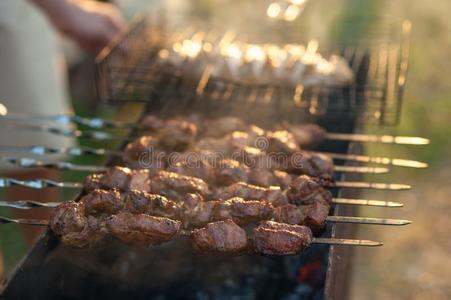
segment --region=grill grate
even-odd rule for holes
[[[302,86],[290,87],[274,84],[258,84],[245,83],[215,76],[205,76],[209,72],[203,72],[201,76],[188,76],[179,69],[168,64],[162,65],[158,59],[159,51],[168,47],[168,42],[175,34],[169,35],[168,30],[158,22],[142,18],[134,22],[130,30],[103,52],[98,59],[97,87],[100,99],[110,103],[137,102],[147,102],[155,92],[161,96],[176,96],[178,102],[201,106],[212,105],[230,107],[231,102],[240,105],[263,105],[275,108],[280,114],[291,115],[293,110],[298,111],[296,116],[302,120],[323,119],[329,122],[358,119],[363,122],[384,125],[396,125],[399,121],[402,97],[408,63],[409,49],[410,22],[405,22],[396,38],[388,37],[370,42],[364,42],[333,47],[328,51],[322,51],[323,54],[338,54],[344,57],[355,74],[356,81],[347,87],[321,87],[303,88]]]

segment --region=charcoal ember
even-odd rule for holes
[[[80,201],[84,206],[86,214],[95,215],[107,214],[108,215],[114,214],[123,208],[123,203],[122,198],[120,193],[117,189],[107,190],[96,189],[82,197]]]
[[[270,221],[266,221],[261,223],[258,227],[254,228],[253,233],[253,238],[254,250],[258,253],[269,255],[294,255],[299,253],[309,247],[313,239],[311,230],[305,226],[284,224]]]
[[[125,210],[134,214],[147,214],[157,216],[170,218],[174,219],[178,219],[180,212],[179,208],[175,202],[170,200],[163,196],[149,193],[144,191],[136,190],[131,190],[125,194],[124,199],[124,204]]]
[[[170,240],[180,231],[181,225],[181,221],[172,220],[168,218],[152,216],[144,214],[134,214],[127,212],[121,212],[106,219],[106,227],[112,236],[126,243],[131,244],[141,245],[158,244],[166,242]]]
[[[129,188],[129,184],[132,174],[132,170],[128,169],[130,168],[122,167],[115,166],[110,168],[101,176],[99,181],[100,183],[100,187],[104,189],[112,189],[116,188],[122,191],[127,191]]]
[[[174,198],[180,199],[180,195],[187,193],[197,193],[203,196],[208,195],[210,192],[207,184],[201,179],[194,177],[182,175],[173,172],[161,171],[157,175],[152,178],[150,184],[152,193],[159,194],[166,196],[171,199],[175,200]]]
[[[168,151],[183,151],[187,149],[191,144],[193,144],[197,136],[197,126],[190,122],[183,120],[175,119],[165,121],[165,125],[159,130],[158,135],[159,145],[163,148]]]
[[[218,203],[215,208],[215,213],[214,220],[224,220],[231,219],[237,224],[242,225],[246,225],[255,222],[271,218],[272,214],[273,207],[270,203],[266,201],[250,200],[245,200],[239,197],[235,197]]]
[[[283,127],[288,130],[293,134],[294,138],[301,149],[315,149],[325,140],[327,133],[324,129],[319,126],[315,124],[304,124],[296,125],[284,123]]]
[[[241,253],[247,250],[248,244],[246,233],[243,229],[231,220],[226,220],[224,221],[220,221],[208,223],[206,226],[200,229],[196,229],[192,231],[191,238],[195,248],[202,251],[211,252],[215,252],[235,254]]]
[[[265,150],[269,153],[281,153],[292,154],[300,151],[300,149],[296,142],[295,138],[289,131],[283,130],[268,132],[266,136],[268,142],[268,146]]]
[[[63,203],[55,208],[50,218],[50,228],[61,240],[66,245],[74,247],[84,247],[94,242],[101,236],[102,230],[100,230],[101,226],[96,218],[92,216],[85,216],[85,207],[83,203],[70,201],[72,202]]]
[[[235,197],[239,197],[245,199],[262,200],[266,200],[272,203],[280,201],[283,201],[284,195],[279,187],[275,186],[265,187],[267,188],[248,184],[243,182],[239,182],[231,185],[227,187],[218,189],[215,196],[218,199],[222,200],[226,200]]]
[[[246,182],[248,179],[249,168],[245,165],[242,164],[235,160],[231,159],[223,159],[216,164],[218,164],[215,169],[215,180],[216,184],[224,186],[233,184],[241,181]]]
[[[210,137],[222,137],[226,135],[235,131],[244,131],[247,127],[245,122],[239,118],[231,116],[228,116],[215,119],[205,120],[203,124],[203,136]]]
[[[280,206],[274,208],[273,217],[274,221],[281,223],[291,224],[292,225],[296,225],[303,224],[305,221],[307,212],[303,209],[302,208],[292,204],[289,204]]]

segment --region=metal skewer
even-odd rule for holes
[[[331,203],[340,204],[355,205],[368,206],[385,207],[392,208],[401,207],[404,205],[401,203],[376,200],[358,199],[340,198],[333,198]],[[12,202],[4,201],[0,201],[0,207],[6,207],[18,209],[22,209],[27,210],[25,209],[44,208],[54,208],[64,202],[43,202],[31,200],[21,200],[17,201],[10,201]]]
[[[44,179],[28,180],[19,180],[11,178],[0,178],[0,187],[22,186],[37,189],[50,187],[73,188],[82,188],[83,184],[80,182],[61,182]],[[411,185],[401,184],[380,183],[364,182],[357,182],[337,181],[334,187],[353,188],[365,189],[386,190],[398,191],[399,190],[407,190],[411,188]]]
[[[109,168],[104,166],[86,165],[78,165],[67,162],[45,162],[33,159],[34,158],[10,158],[0,157],[0,161],[6,162],[19,167],[30,168],[46,168],[69,171],[76,171],[99,172],[105,171]],[[354,173],[377,174],[385,174],[389,172],[388,168],[375,167],[357,166],[334,166],[334,170],[338,172],[347,173]]]
[[[44,146],[26,146],[22,147],[12,146],[0,146],[0,152],[18,152],[41,156],[49,154],[61,154],[74,156],[91,155],[112,155],[121,156],[125,153],[123,151],[119,151],[100,148],[80,147],[57,148]],[[429,165],[420,161],[383,157],[376,157],[360,155],[346,154],[315,151],[309,151],[309,153],[327,155],[333,159],[340,160],[353,161],[386,165],[416,168],[425,168]]]
[[[425,145],[430,143],[429,139],[418,137],[401,136],[381,135],[355,134],[340,133],[327,133],[325,138],[332,140],[352,141],[357,142],[367,142],[376,143],[393,144],[416,145]]]

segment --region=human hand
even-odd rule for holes
[[[42,8],[56,28],[65,35],[74,40],[81,47],[86,50],[93,52],[98,52],[119,33],[126,28],[126,23],[119,11],[114,5],[90,0],[81,1],[61,0],[33,0],[37,5]]]

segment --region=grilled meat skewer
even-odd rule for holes
[[[136,242],[130,240],[130,236],[136,237],[138,244],[152,244],[164,242],[169,237],[174,238],[177,236],[190,236],[194,247],[201,251],[208,252],[231,254],[235,255],[246,254],[254,252],[258,254],[269,255],[291,255],[298,254],[313,244],[345,245],[356,246],[382,246],[382,243],[368,240],[341,239],[339,238],[314,238],[308,228],[308,227],[296,225],[287,226],[284,224],[273,222],[264,222],[254,230],[252,237],[243,236],[244,230],[235,224],[231,220],[214,222],[208,224],[203,228],[193,230],[188,232],[181,230],[174,234],[177,228],[177,223],[168,223],[167,219],[153,218],[146,218],[142,220],[140,216],[140,224],[125,224],[116,230],[119,239],[123,238],[122,234],[126,234],[125,242]],[[0,224],[13,223],[40,226],[49,226],[48,220],[23,219],[13,219],[0,217]],[[124,219],[128,217],[121,216],[120,218]]]

